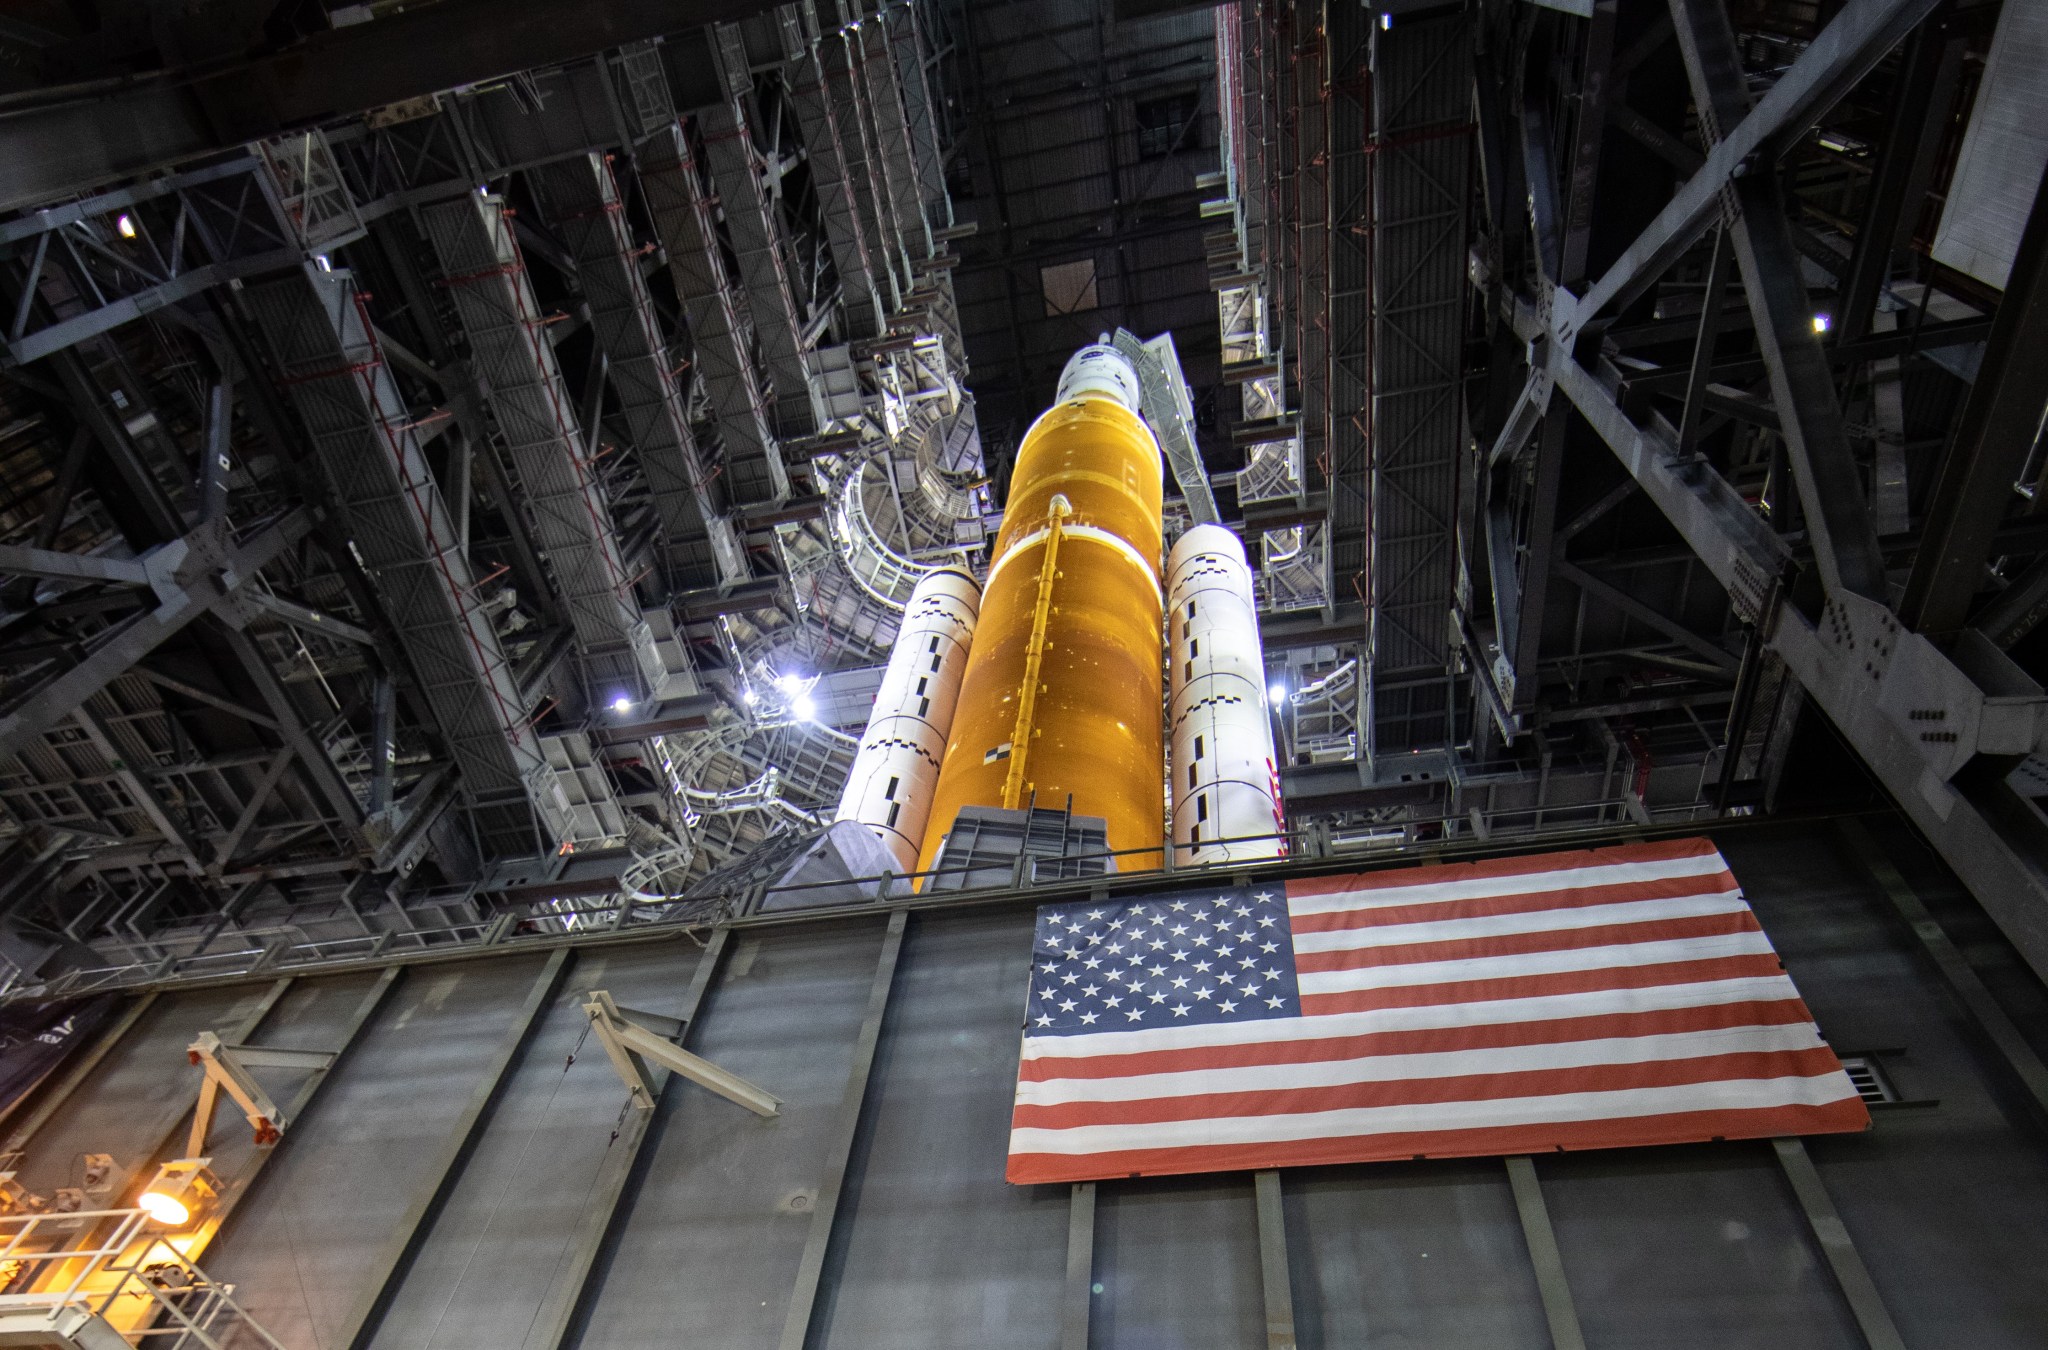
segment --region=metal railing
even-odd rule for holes
[[[97,1320],[132,1345],[160,1350],[248,1350],[251,1338],[276,1350],[287,1350],[233,1300],[234,1285],[214,1281],[176,1247],[150,1212],[136,1208],[0,1215],[0,1272],[7,1272],[7,1293],[0,1293],[0,1344],[29,1344],[20,1338],[48,1332],[51,1344],[71,1344],[81,1324]]]
[[[718,897],[651,898],[621,886],[582,895],[565,883],[562,894],[482,914],[373,933],[317,936],[292,923],[245,930],[237,948],[180,956],[174,938],[154,934],[149,943],[110,944],[99,949],[107,964],[73,969],[52,980],[0,988],[0,1001],[70,997],[98,991],[228,983],[245,978],[322,974],[544,948],[702,933],[719,924],[770,924],[900,906],[933,908],[972,904],[1049,903],[1112,888],[1119,892],[1158,891],[1221,877],[1281,880],[1346,864],[1374,864],[1425,847],[1436,861],[1464,853],[1489,853],[1610,841],[1618,828],[1645,834],[1743,819],[1743,809],[1722,816],[1697,801],[1666,807],[1645,804],[1628,791],[1625,776],[1620,787],[1593,799],[1488,807],[1482,831],[1471,807],[1346,826],[1315,822],[1305,828],[1202,841],[1201,848],[1274,839],[1288,855],[1268,861],[1191,862],[1193,844],[1171,844],[1055,858],[1024,854],[993,882],[987,862],[901,873],[887,872],[836,881],[747,886]],[[446,897],[474,909],[490,899],[470,888]],[[1102,863],[1096,874],[1077,877],[1075,864]],[[1142,870],[1118,871],[1118,863],[1143,859]],[[824,899],[827,889],[858,899]]]

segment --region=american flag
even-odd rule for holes
[[[1863,1130],[1870,1118],[1711,841],[1697,839],[1041,908],[1006,1176],[1030,1183],[1436,1156],[1482,1155]]]

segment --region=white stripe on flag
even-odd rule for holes
[[[1374,1055],[1344,1060],[1238,1066],[1104,1078],[1021,1080],[1017,1091],[1017,1103],[1042,1106],[1084,1102],[1122,1102],[1204,1095],[1330,1087],[1354,1084],[1674,1061],[1737,1053],[1784,1053],[1812,1050],[1824,1044],[1811,1023],[1738,1027],[1695,1032],[1597,1039],[1440,1052]]]
[[[1391,1032],[1544,1021],[1623,1013],[1641,1013],[1749,1002],[1778,1002],[1799,997],[1790,979],[1781,974],[1626,989],[1582,991],[1525,998],[1382,1009],[1213,1024],[1024,1038],[1022,1054],[1025,1060],[1077,1059],[1285,1041],[1304,1041]]]
[[[1481,938],[1746,912],[1750,909],[1737,890],[1692,896],[1451,919],[1295,934],[1294,945],[1298,953],[1322,952]]]
[[[1716,851],[1704,855],[1649,862],[1600,864],[1586,867],[1549,869],[1354,891],[1288,896],[1289,911],[1296,915],[1326,914],[1383,907],[1561,891],[1725,873],[1728,865]]]
[[[1298,985],[1303,995],[1478,980],[1699,961],[1749,955],[1775,955],[1767,937],[1760,930],[1725,935],[1533,953],[1366,967],[1349,970],[1299,973]]]
[[[1836,1071],[1816,1076],[1735,1080],[1557,1095],[1365,1107],[1289,1115],[1248,1116],[1065,1128],[1022,1127],[1011,1130],[1011,1154],[1083,1155],[1128,1150],[1300,1141],[1424,1131],[1431,1132],[1622,1119],[1704,1111],[1759,1110],[1792,1106],[1821,1106],[1854,1097],[1857,1092],[1844,1073]]]

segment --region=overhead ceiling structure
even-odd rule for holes
[[[9,261],[8,825],[21,869],[12,876],[10,960],[23,972],[90,962],[88,948],[176,973],[251,956],[251,941],[339,942],[350,950],[479,938],[519,886],[551,888],[548,901],[652,859],[671,886],[727,864],[783,824],[804,828],[838,795],[857,699],[828,701],[820,687],[885,656],[917,578],[980,542],[980,446],[951,281],[955,234],[943,158],[955,147],[935,114],[951,44],[935,7],[826,5],[733,11],[736,22],[671,31],[672,20],[617,14],[598,25],[504,34],[509,67],[468,71],[465,45],[383,89],[394,97],[308,121],[285,91],[263,108],[218,81],[172,79],[181,53],[242,38],[178,21],[159,36],[163,71],[136,73],[126,98],[163,104],[157,144],[108,140],[108,157],[22,162],[64,180],[4,225]],[[99,60],[107,71],[152,55],[107,51],[112,12],[96,34],[65,14],[7,32],[52,87],[22,93],[8,135],[35,140],[101,115],[72,62]],[[335,11],[331,32],[264,31],[279,50],[340,67],[392,55],[456,12]],[[221,129],[277,121],[247,144]]]
[[[836,0],[696,6],[520,0],[170,7],[27,5],[0,24],[0,796],[0,948],[15,992],[196,978],[691,918],[745,898],[807,847],[836,803],[911,590],[938,567],[984,568],[1016,447],[1078,345],[1171,336],[1181,385],[1158,366],[1170,533],[1214,519],[1240,532],[1255,570],[1291,849],[1362,853],[1793,810],[1856,759],[1933,842],[2037,969],[2048,969],[2040,616],[2048,610],[2035,332],[2048,217],[1981,164],[2024,151],[2040,90],[2010,6],[1928,0],[1380,3]]]

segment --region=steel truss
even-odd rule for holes
[[[2007,783],[2007,770],[2048,743],[2048,697],[1981,632],[1952,632],[1979,578],[1997,521],[1983,491],[1955,491],[1938,500],[1916,572],[1945,568],[1943,605],[1895,613],[1864,460],[1871,435],[1844,417],[1836,370],[1859,349],[1824,343],[1801,265],[1798,200],[1782,191],[1776,166],[1930,14],[1934,0],[1849,0],[1756,98],[1725,10],[1711,0],[1672,0],[1670,30],[1651,32],[1632,53],[1613,52],[1611,7],[1595,5],[1570,33],[1584,67],[1579,87],[1597,109],[1614,70],[1672,42],[1689,85],[1703,152],[1665,158],[1686,168],[1669,202],[1601,268],[1584,272],[1585,185],[1597,181],[1600,135],[1579,135],[1559,162],[1537,103],[1524,103],[1519,147],[1489,166],[1489,196],[1504,201],[1516,165],[1532,205],[1527,267],[1495,236],[1483,275],[1489,311],[1528,357],[1528,373],[1490,439],[1494,490],[1515,478],[1501,467],[1530,461],[1538,497],[1545,495],[1546,460],[1580,421],[1614,455],[1627,477],[1589,510],[1594,519],[1637,492],[1660,512],[1726,596],[1751,645],[1739,668],[1723,642],[1700,638],[1578,566],[1558,564],[1562,542],[1588,527],[1575,520],[1540,534],[1499,529],[1486,542],[1516,553],[1493,557],[1495,637],[1490,698],[1503,735],[1516,736],[1531,647],[1512,627],[1543,606],[1528,590],[1555,574],[1674,642],[1701,678],[1734,679],[1734,706],[1749,712],[1780,669],[1822,710],[2036,970],[2048,972],[2048,822]],[[1673,275],[1695,277],[1690,367],[1656,372],[1629,352],[1646,307],[1686,288]],[[1730,480],[1752,474],[1744,461],[1705,446],[1707,419],[1726,429],[1731,416],[1772,436],[1762,501]],[[1746,318],[1756,348],[1747,377],[1765,382],[1755,394],[1728,384],[1716,340],[1733,313]],[[1991,333],[2014,338],[2036,315],[2038,274],[2018,267]],[[1846,327],[1859,348],[1868,333],[1876,287],[1858,286]],[[2012,395],[1988,364],[1971,398],[1986,408]],[[1754,756],[1751,727],[1731,717],[1727,763]],[[1498,152],[1517,140],[1504,116],[1481,139]],[[1651,386],[1684,396],[1674,416],[1644,397]],[[1724,305],[1724,286],[1740,283],[1744,309]],[[1948,461],[1960,481],[1975,447]],[[1878,199],[1879,230],[1901,207]],[[1916,632],[1909,620],[1940,614],[1940,623]],[[1975,570],[1963,585],[1953,570],[1967,558]],[[1497,208],[1495,230],[1521,231]],[[2030,231],[2037,258],[2045,223]]]

